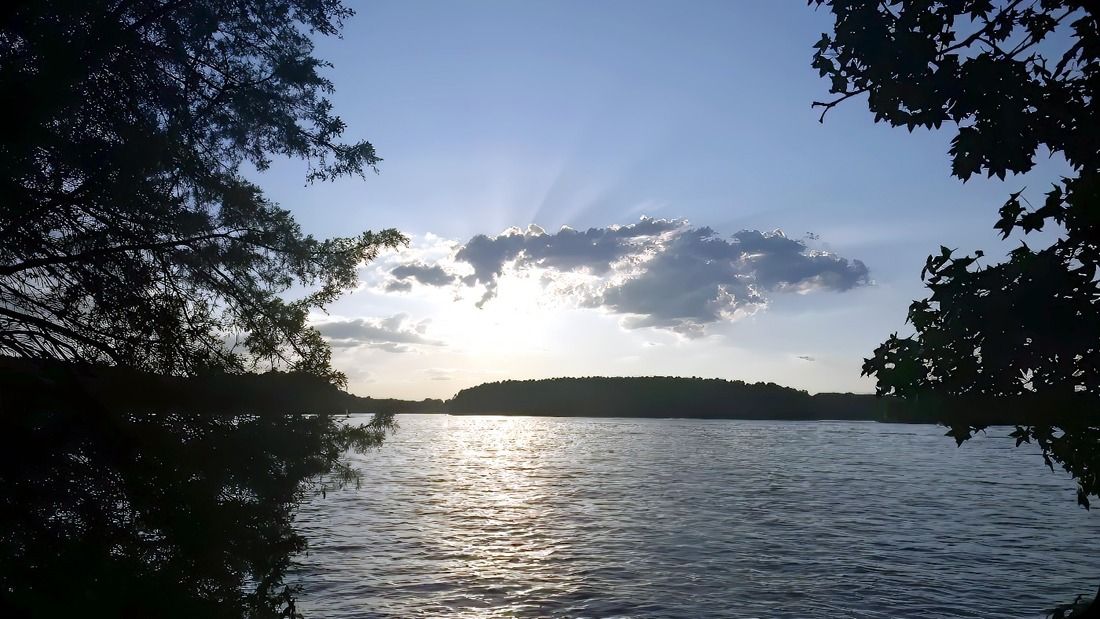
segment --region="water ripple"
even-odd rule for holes
[[[1018,449],[997,429],[959,449],[936,427],[859,423],[408,416],[400,417],[401,430],[379,451],[358,458],[363,472],[363,489],[335,492],[304,505],[298,520],[312,547],[295,565],[292,578],[303,587],[301,606],[308,616],[336,618],[493,617],[640,618],[644,617],[837,618],[1040,617],[1045,610],[1094,589],[1100,574],[1100,517],[1075,507],[1074,485],[1066,476],[1050,473],[1028,446]]]

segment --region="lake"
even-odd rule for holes
[[[1093,594],[1100,579],[1100,516],[1076,506],[1074,484],[1064,473],[1047,470],[1035,448],[1016,448],[1007,428],[996,428],[958,448],[937,426],[863,423],[401,415],[398,432],[381,449],[355,458],[363,473],[362,486],[329,493],[304,505],[297,520],[312,546],[297,562],[291,580],[303,586],[300,607],[308,617],[600,617],[874,618],[1035,617],[1081,593]]]

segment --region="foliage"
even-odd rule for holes
[[[1000,177],[1029,171],[1040,152],[1063,156],[1073,173],[1051,187],[1039,208],[1032,208],[1021,191],[1010,195],[995,226],[1006,239],[1017,230],[1025,234],[1053,225],[1061,234],[1051,246],[1035,249],[1022,242],[1003,263],[981,266],[982,252],[959,257],[945,247],[929,258],[921,274],[931,294],[910,306],[908,319],[916,331],[912,337],[891,336],[864,364],[863,373],[877,377],[879,392],[940,404],[962,397],[1029,396],[1043,403],[1044,418],[1016,428],[1017,444],[1036,441],[1051,469],[1057,463],[1078,479],[1078,502],[1088,508],[1090,496],[1100,496],[1100,421],[1096,397],[1100,395],[1100,289],[1097,269],[1100,264],[1100,115],[1096,104],[1100,81],[1100,19],[1094,3],[1077,0],[1000,0],[865,2],[813,0],[809,3],[830,8],[835,18],[835,33],[823,35],[815,47],[813,66],[831,81],[832,100],[813,104],[827,110],[864,92],[875,120],[910,129],[955,127],[951,146],[952,174],[964,181],[979,173]],[[962,406],[943,406],[939,413],[960,445],[985,426],[973,422]]]
[[[814,397],[803,391],[768,383],[749,384],[744,382],[713,379],[652,376],[648,377],[592,377],[531,380],[511,380],[487,383],[463,390],[445,404],[447,412],[453,414],[504,414],[605,417],[675,417],[765,419],[841,419],[884,420],[889,403],[875,401],[873,397],[848,394],[819,394]]]
[[[394,230],[323,240],[304,234],[289,212],[268,200],[244,173],[267,168],[276,156],[308,160],[308,182],[364,174],[380,161],[369,142],[343,143],[344,122],[332,112],[324,62],[313,56],[313,38],[335,35],[352,11],[339,0],[44,0],[14,3],[0,11],[0,170],[0,356],[66,361],[59,366],[0,368],[0,610],[3,616],[294,616],[293,592],[281,585],[287,564],[304,542],[291,526],[294,506],[316,480],[347,478],[343,453],[378,444],[393,418],[379,414],[368,427],[353,427],[328,414],[290,416],[286,413],[327,407],[335,392],[316,390],[322,399],[273,402],[275,408],[258,416],[246,371],[285,368],[287,388],[311,377],[332,389],[346,381],[330,364],[330,349],[306,318],[356,284],[359,264],[406,240]],[[133,377],[102,390],[75,361],[160,373],[160,379]],[[209,414],[189,386],[214,397],[220,414]],[[128,388],[138,400],[113,399]],[[200,375],[197,383],[171,378]]]
[[[327,64],[312,56],[312,35],[335,35],[351,11],[338,0],[45,0],[17,3],[5,10],[0,37],[0,91],[5,110],[0,166],[5,171],[0,216],[0,354],[107,362],[168,374],[190,374],[210,367],[231,370],[284,367],[345,380],[329,366],[330,352],[319,334],[306,323],[309,310],[326,304],[355,284],[357,265],[405,239],[393,230],[321,241],[303,233],[288,212],[270,201],[241,174],[243,164],[264,170],[275,155],[308,160],[310,181],[363,173],[380,161],[369,142],[345,144],[338,141],[345,127],[326,97],[333,85],[319,73]],[[289,301],[284,296],[296,283],[312,291]]]
[[[48,380],[38,392],[28,391],[0,394],[0,403],[25,409],[43,409],[56,410],[71,405],[71,400],[50,399],[50,393],[64,391],[61,387],[49,387],[52,383],[66,384],[69,380],[89,400],[111,410],[127,412],[146,412],[162,414],[197,413],[220,415],[248,414],[275,415],[290,413],[315,414],[366,414],[441,413],[443,402],[434,398],[416,401],[362,397],[349,394],[321,377],[303,372],[275,372],[235,374],[212,370],[190,377],[151,374],[122,367],[0,357],[0,372]]]
[[[42,366],[6,363],[0,372],[0,520],[0,611],[3,616],[261,617],[296,616],[294,590],[282,583],[292,555],[305,549],[305,539],[293,528],[293,510],[307,493],[355,480],[342,458],[348,449],[364,450],[380,444],[393,420],[378,414],[367,427],[347,425],[331,415],[288,414],[273,406],[242,414],[210,414],[224,405],[216,390],[176,410],[127,406],[125,393],[105,398],[120,386],[111,372],[60,364]],[[127,371],[127,387],[136,394],[155,392],[161,378]],[[333,388],[320,379],[301,376],[295,383],[317,394]],[[180,379],[192,391],[203,393],[204,379]]]

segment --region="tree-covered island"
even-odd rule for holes
[[[484,384],[463,390],[446,402],[445,411],[451,414],[483,414],[561,416],[790,420],[850,420],[896,422],[937,423],[944,411],[989,425],[1021,423],[1055,403],[1021,398],[987,399],[977,402],[958,397],[952,401],[922,402],[889,397],[877,398],[872,394],[822,393],[812,395],[805,391],[770,383],[751,383],[713,378],[654,377],[592,377],[531,380],[509,380]]]

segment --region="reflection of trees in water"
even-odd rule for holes
[[[5,369],[0,395],[0,585],[4,597],[0,610],[3,616],[240,617],[293,616],[293,593],[282,581],[292,555],[304,549],[304,540],[293,528],[293,510],[307,492],[352,478],[341,458],[348,448],[365,449],[381,442],[390,419],[379,416],[369,427],[350,428],[333,415],[222,415],[177,412],[129,413],[99,404],[102,398],[74,380],[50,384]]]

